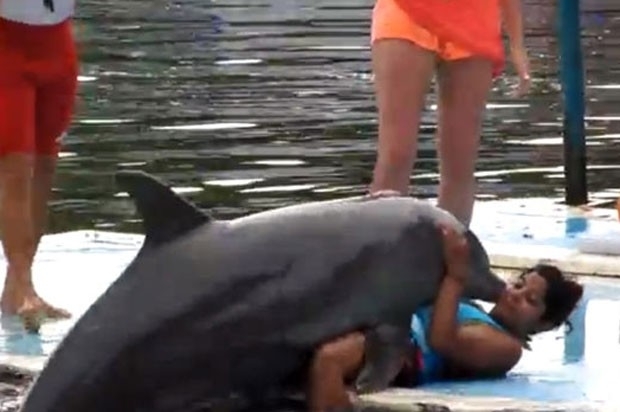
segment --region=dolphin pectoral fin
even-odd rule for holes
[[[366,332],[366,345],[364,365],[355,382],[356,392],[361,393],[376,392],[387,388],[391,382],[395,379],[403,366],[403,362],[410,344],[409,331],[406,327],[401,327],[390,325],[380,325]]]
[[[211,217],[189,202],[179,196],[169,187],[155,177],[140,171],[118,171],[116,175],[116,183],[122,190],[126,191],[133,200],[139,213],[143,219],[143,225],[145,232],[145,246],[156,246],[167,242],[189,231],[210,221]]]

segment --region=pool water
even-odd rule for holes
[[[573,329],[569,334],[563,329],[542,334],[534,338],[531,351],[526,352],[521,361],[506,379],[486,381],[432,384],[427,389],[460,394],[504,396],[546,401],[583,401],[620,402],[620,394],[616,387],[620,379],[620,324],[620,281],[604,280],[593,280],[587,282],[584,300],[572,317]],[[75,321],[121,272],[134,256],[141,244],[142,236],[80,231],[48,236],[44,240],[34,270],[35,281],[41,293],[53,303],[70,310],[75,317],[69,320],[43,324],[39,335],[27,334],[16,319],[3,318],[0,327],[0,355],[26,355],[42,357],[50,354]]]

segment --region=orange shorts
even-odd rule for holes
[[[397,0],[376,0],[372,15],[371,38],[371,43],[383,39],[401,39],[410,41],[423,48],[434,52],[441,59],[445,61],[452,61],[487,54],[466,46],[467,41],[458,41],[453,34],[459,31],[454,29],[452,38],[439,27],[435,30],[430,23],[423,26],[412,16],[421,14],[420,10],[408,11],[402,6],[405,2]],[[494,62],[494,76],[501,72],[503,64],[503,53],[497,50],[502,48],[500,32],[489,34],[492,50],[484,57],[489,57]],[[449,19],[455,16],[442,16],[440,9],[436,14],[432,2],[444,0],[421,0],[428,4],[419,6],[414,2],[419,0],[407,0],[410,8],[421,7],[431,15],[437,14],[438,19],[445,19],[446,26],[454,26],[460,23],[468,24],[458,21],[451,25]],[[492,14],[497,10],[489,10],[486,14],[487,19],[498,19],[498,15]],[[429,16],[420,16],[419,21],[430,21]],[[481,24],[479,19],[469,24]],[[472,0],[480,4],[484,0]],[[461,32],[468,33],[467,27]],[[465,7],[472,7],[471,3]],[[483,6],[479,8],[486,11]]]
[[[70,125],[74,108],[77,85],[78,65],[76,48],[73,37],[71,20],[49,26],[36,26],[15,22],[0,18],[0,155],[19,152],[54,155],[58,153],[61,138]]]

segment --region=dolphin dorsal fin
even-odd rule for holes
[[[133,200],[137,209],[143,220],[145,235],[144,246],[154,247],[167,242],[189,231],[210,221],[211,217],[178,195],[168,186],[153,176],[141,171],[118,171],[116,175],[116,183],[122,190],[126,191]]]

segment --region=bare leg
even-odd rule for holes
[[[46,227],[47,222],[48,204],[52,189],[57,160],[57,155],[37,155],[34,159],[34,171],[32,183],[32,197],[31,210],[33,222],[33,248],[31,252],[31,261],[33,262]],[[63,309],[55,307],[38,297],[34,310],[45,317],[54,318],[66,318],[70,316],[70,313]]]
[[[0,161],[0,182],[2,190],[0,209],[0,224],[2,228],[2,243],[8,263],[5,283],[0,304],[0,308],[4,314],[21,316],[28,327],[36,328],[41,318],[64,318],[70,314],[48,304],[39,297],[35,290],[32,278],[32,265],[39,240],[43,231],[42,227],[49,188],[45,192],[46,177],[37,176],[41,171],[39,166],[40,160],[31,155],[14,153],[4,156]]]
[[[44,233],[47,221],[48,202],[51,194],[57,160],[57,156],[53,155],[36,155],[34,161],[33,185],[32,190],[32,209],[34,236],[34,241],[32,253],[32,259],[34,260],[40,241]]]
[[[481,58],[469,58],[442,63],[438,71],[439,89],[439,115],[437,141],[440,165],[439,206],[449,211],[464,224],[469,226],[472,215],[476,189],[475,170],[479,146],[482,119],[488,94],[492,85],[492,66],[488,60]]]
[[[56,168],[59,145],[58,138],[69,128],[74,105],[77,82],[77,67],[72,60],[67,62],[66,70],[60,74],[54,82],[38,84],[35,105],[35,134],[36,154],[33,160],[33,172],[31,182],[31,200],[29,204],[32,222],[32,241],[30,251],[30,261],[34,261],[40,241],[44,233],[47,219],[48,203],[51,193]],[[32,297],[18,312],[27,323],[34,324],[39,322],[35,319],[56,318],[65,318],[71,316],[67,311],[53,306],[41,298],[32,287],[31,293]]]
[[[33,172],[33,156],[26,154],[15,154],[5,155],[0,161],[0,177],[1,191],[0,214],[0,225],[2,229],[2,244],[8,265],[1,303],[2,313],[16,314],[22,305],[28,290],[32,290],[31,267],[31,251],[34,244],[31,215],[29,207],[31,203],[31,176]]]
[[[34,295],[31,274],[33,240],[33,225],[30,205],[32,201],[32,178],[34,167],[34,157],[31,153],[30,141],[34,134],[34,110],[35,92],[33,86],[21,77],[3,73],[0,79],[1,92],[0,105],[0,138],[6,144],[0,157],[0,228],[2,232],[2,245],[7,262],[7,272],[0,302],[0,310],[5,314],[18,314],[30,296]]]
[[[377,40],[372,46],[372,57],[377,103],[379,115],[379,131],[377,157],[370,189],[370,193],[385,190],[395,190],[404,194],[408,192],[410,174],[417,154],[417,146],[418,130],[426,93],[429,88],[435,65],[435,54],[406,40],[394,39]]]

